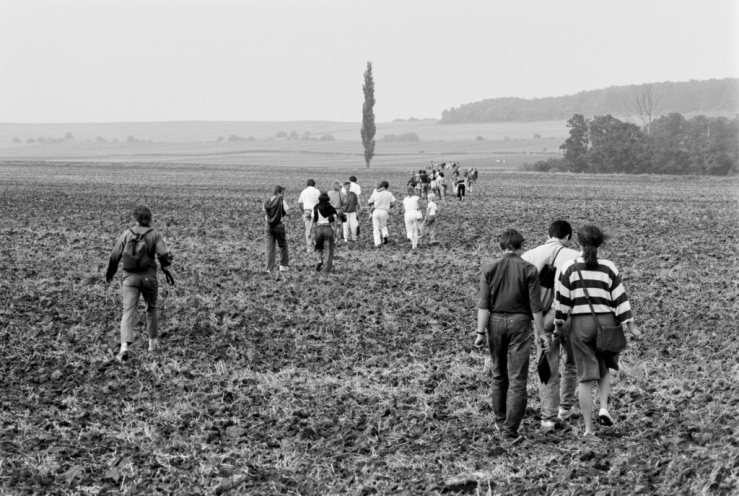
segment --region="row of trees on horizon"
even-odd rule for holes
[[[585,173],[729,175],[739,173],[739,117],[734,118],[698,116],[688,119],[678,112],[656,118],[640,128],[634,123],[620,121],[609,114],[588,119],[581,114],[575,114],[568,122],[569,136],[560,148],[564,156],[524,165],[524,169],[543,172],[555,171]]]

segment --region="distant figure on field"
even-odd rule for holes
[[[347,221],[342,223],[343,231],[343,236],[345,240],[349,240],[353,242],[357,241],[358,215],[361,214],[361,206],[359,202],[358,197],[351,189],[351,184],[348,180],[345,184],[345,187],[348,192],[344,209],[344,213]]]
[[[121,323],[121,347],[116,359],[120,361],[127,361],[129,357],[128,347],[134,340],[134,327],[139,296],[143,296],[146,307],[146,316],[149,339],[149,351],[156,351],[158,347],[158,313],[157,309],[158,289],[156,256],[171,285],[175,283],[165,268],[171,265],[172,257],[161,234],[150,226],[152,214],[149,208],[140,204],[133,209],[132,216],[136,223],[134,226],[124,231],[117,241],[110,256],[106,276],[106,283],[109,284],[117,271],[119,263],[123,260],[123,274],[122,289],[123,311]]]
[[[527,382],[531,341],[531,320],[534,319],[537,341],[541,339],[544,350],[548,347],[548,338],[543,332],[543,325],[538,274],[535,267],[520,257],[524,240],[521,234],[514,229],[508,229],[500,235],[499,243],[503,256],[482,268],[479,289],[477,335],[484,336],[487,332],[492,364],[492,399],[496,425],[500,430],[504,443],[515,443],[521,441],[518,430],[526,410],[527,398]]]
[[[265,240],[266,268],[266,272],[269,273],[275,268],[275,244],[279,245],[281,258],[280,260],[279,271],[284,272],[289,270],[289,257],[285,226],[282,221],[289,213],[289,208],[284,199],[285,188],[279,185],[274,188],[273,195],[270,199],[263,204],[263,210],[265,214],[266,227]]]
[[[419,221],[422,216],[419,207],[419,197],[416,196],[414,188],[408,186],[407,191],[407,196],[403,199],[404,213],[404,220],[407,234],[407,238],[411,241],[411,250],[417,250],[418,240]]]
[[[336,223],[337,214],[335,208],[331,205],[328,193],[321,193],[315,206],[312,221],[315,225],[315,251],[318,255],[319,262],[316,267],[316,271],[322,271],[324,260],[324,249],[325,243],[328,243],[328,256],[325,269],[328,272],[332,271],[335,241]]]
[[[369,199],[367,204],[374,207],[372,214],[374,241],[375,247],[380,248],[382,244],[387,244],[389,241],[389,233],[387,225],[390,210],[397,200],[387,189],[390,184],[386,181],[382,181]]]
[[[428,196],[428,200],[425,217],[420,227],[419,239],[428,233],[431,245],[435,243],[436,229],[436,221],[438,213],[438,209],[437,205],[434,201],[436,196],[431,192]]]
[[[305,228],[305,235],[308,253],[312,252],[313,248],[313,243],[311,237],[311,228],[313,224],[312,220],[314,208],[317,203],[320,192],[315,186],[315,181],[312,179],[307,179],[307,186],[301,193],[298,202],[304,213],[303,216],[303,220]]]
[[[342,190],[342,186],[338,180],[334,180],[332,183],[332,189],[328,193],[331,205],[336,209],[336,237],[338,238],[344,230],[340,231],[342,224],[342,217],[344,214],[344,207],[346,203],[346,194]],[[346,236],[343,241],[347,242]]]
[[[592,381],[596,381],[600,400],[599,422],[606,426],[613,425],[614,421],[608,410],[610,387],[610,369],[618,370],[618,355],[601,355],[596,348],[596,337],[598,324],[604,327],[613,327],[618,323],[627,325],[629,332],[637,339],[642,336],[635,324],[629,301],[622,284],[618,270],[612,262],[598,257],[598,249],[607,238],[603,231],[595,225],[585,225],[578,230],[578,241],[582,248],[582,256],[569,261],[562,266],[559,280],[555,287],[555,325],[560,328],[571,314],[570,335],[579,385],[579,402],[585,424],[584,439],[596,441],[592,417],[593,403],[591,392]]]

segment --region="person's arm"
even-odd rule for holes
[[[572,310],[573,303],[571,299],[571,287],[569,277],[569,268],[568,271],[562,272],[559,279],[555,284],[555,295],[553,304],[555,305],[555,318],[554,322],[555,326],[559,327],[563,325]]]
[[[285,216],[289,216],[290,214],[290,209],[286,201],[284,199],[282,200],[283,214]]]
[[[478,308],[478,320],[476,333],[476,337],[474,345],[476,347],[480,347],[484,345],[485,339],[489,318],[490,313],[488,309],[482,309]]]
[[[106,273],[106,283],[110,283],[115,275],[117,271],[119,263],[121,259],[126,237],[126,233],[124,233],[117,241],[110,255],[109,260],[108,267]]]
[[[638,340],[642,338],[642,334],[636,325],[627,295],[623,286],[619,273],[616,270],[612,276],[611,296],[617,321],[622,324],[626,324],[628,330],[633,337]]]
[[[484,343],[490,311],[490,287],[487,276],[487,273],[483,270],[481,273],[479,285],[478,314],[478,321],[476,335],[475,346],[479,347]]]

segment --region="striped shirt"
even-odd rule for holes
[[[586,268],[583,258],[581,257],[563,264],[561,275],[555,286],[555,299],[556,319],[566,319],[570,311],[574,315],[591,313],[585,293],[577,269],[579,268],[596,314],[607,313],[614,313],[617,321],[623,323],[633,320],[630,304],[617,269],[613,263],[607,260],[598,258],[598,268],[590,269]]]

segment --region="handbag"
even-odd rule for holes
[[[546,351],[542,350],[538,360],[537,369],[539,377],[541,382],[546,385],[549,381],[551,377],[551,369],[549,365],[549,362]]]
[[[560,246],[553,258],[551,264],[544,265],[539,274],[540,286],[547,289],[553,288],[555,283],[555,277],[557,269],[554,263],[559,253],[564,247]]]
[[[587,301],[596,324],[597,333],[596,340],[596,350],[603,355],[615,355],[621,352],[625,349],[627,344],[625,334],[622,325],[614,326],[608,326],[604,327],[600,325],[594,310],[585,282],[577,265],[577,261],[575,261],[575,266],[579,277],[583,284],[583,288]]]

